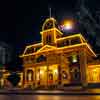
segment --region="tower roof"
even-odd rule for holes
[[[57,27],[56,26],[56,20],[52,17],[48,18],[47,18],[43,24],[42,29],[42,31],[53,28]]]

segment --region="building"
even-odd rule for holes
[[[20,57],[23,61],[23,67],[24,67],[22,83],[23,88],[29,87],[30,86],[38,88],[40,87],[47,88],[51,86],[62,87],[72,85],[76,85],[87,86],[88,83],[100,83],[100,61],[98,60],[95,61],[94,58],[96,58],[96,54],[95,53],[85,39],[81,34],[81,33],[69,36],[63,37],[63,33],[56,27],[56,20],[53,18],[47,18],[43,24],[42,29],[41,33],[40,31],[41,37],[41,42],[39,43],[26,46],[26,47],[23,53]]]
[[[11,62],[12,58],[12,48],[7,44],[3,42],[0,42],[0,64],[2,64],[3,65],[8,63]]]
[[[0,87],[2,87],[4,85],[5,81],[5,80],[8,74],[9,76],[10,73],[6,70],[5,69],[5,65],[12,61],[12,51],[11,47],[7,44],[3,42],[0,42]]]

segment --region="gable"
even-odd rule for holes
[[[56,49],[56,47],[54,46],[46,45],[44,46],[37,51],[38,52],[48,50],[52,49]]]

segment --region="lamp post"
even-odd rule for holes
[[[65,20],[61,23],[60,28],[64,31],[69,31],[73,29],[74,27],[74,21],[69,19],[67,20]]]

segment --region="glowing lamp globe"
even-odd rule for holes
[[[65,21],[64,24],[64,28],[65,30],[69,30],[73,29],[73,22],[68,20],[69,21]]]
[[[74,24],[73,20],[72,20],[68,19],[70,20],[65,20],[62,22],[61,29],[64,30],[72,30],[74,28]]]

